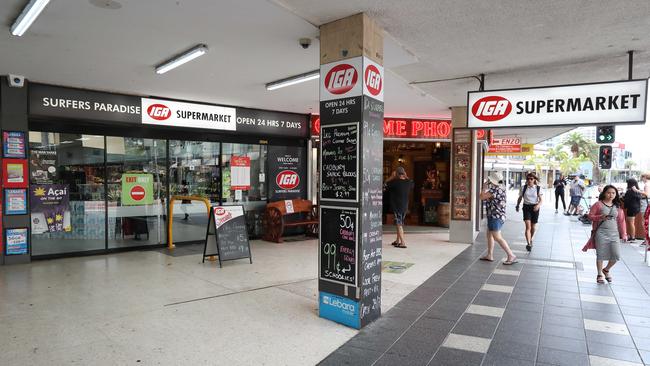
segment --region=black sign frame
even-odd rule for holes
[[[211,206],[210,208],[207,228],[206,233],[206,238],[204,244],[202,263],[204,263],[206,257],[218,256],[220,268],[222,268],[222,262],[227,261],[249,258],[251,265],[252,263],[252,253],[248,236],[248,227],[245,218],[245,210],[243,205],[231,205],[227,206]],[[231,258],[223,259],[223,250],[221,242],[219,239],[219,231],[216,225],[214,213],[214,210],[218,208],[226,208],[228,207],[241,207],[242,213],[243,213],[241,217],[244,219],[244,234],[246,238],[246,245],[248,249],[248,256],[243,256],[235,258]],[[216,253],[207,253],[207,249],[210,236],[214,236],[216,243]],[[214,230],[212,233],[210,229]]]
[[[319,208],[319,217],[323,218],[322,213],[323,209],[354,211],[355,213],[355,231],[354,235],[355,241],[354,247],[355,253],[355,260],[354,283],[346,282],[324,277],[322,275],[322,270],[321,266],[322,262],[322,255],[323,251],[322,247],[322,236],[324,231],[322,227],[319,230],[319,254],[318,258],[319,268],[318,274],[320,280],[326,281],[339,284],[346,286],[359,287],[359,274],[361,261],[359,255],[359,208],[355,207],[334,206],[328,205],[321,205]]]

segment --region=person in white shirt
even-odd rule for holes
[[[523,217],[525,225],[525,235],[527,243],[526,250],[530,252],[532,248],[534,236],[539,216],[539,212],[542,202],[542,195],[540,192],[540,187],[538,184],[538,179],[534,173],[528,173],[526,184],[523,186],[517,201],[516,210],[518,213],[520,204],[523,199]]]

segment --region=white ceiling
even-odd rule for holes
[[[318,68],[318,25],[360,12],[367,12],[386,30],[385,49],[386,81],[385,102],[386,116],[449,117],[449,106],[466,104],[466,91],[478,89],[478,82],[473,79],[414,85],[409,82],[486,74],[486,89],[627,79],[627,50],[635,50],[634,78],[647,78],[650,74],[650,0],[607,1],[569,0],[432,1],[428,0],[288,0],[204,1],[176,0],[53,0],[23,37],[10,36],[9,27],[28,0],[3,0],[0,5],[0,74],[21,74],[33,81],[94,89],[305,113],[318,112],[318,81],[313,81],[273,91],[266,91],[264,85],[269,82]],[[206,43],[210,50],[207,55],[164,75],[154,74],[153,66],[175,54],[199,43]],[[510,132],[528,136],[529,143],[560,132],[541,129]],[[313,45],[305,51],[297,44],[300,37],[313,37]]]

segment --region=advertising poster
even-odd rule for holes
[[[27,214],[27,189],[4,189],[5,199],[5,211],[4,209],[6,215],[16,215]]]
[[[28,183],[27,172],[27,167],[26,160],[22,159],[5,159],[2,161],[3,175],[3,186],[6,188],[27,188]]]
[[[28,254],[28,228],[15,228],[13,229],[6,229],[5,234],[6,255],[21,255]]]
[[[71,215],[69,201],[69,190],[68,185],[54,184],[44,184],[40,185],[31,185],[30,190],[31,220],[33,234],[40,234],[48,232],[70,232],[71,228],[70,219]]]
[[[250,190],[250,157],[246,156],[237,156],[233,155],[230,162],[231,172],[231,190]]]
[[[271,145],[268,148],[267,156],[269,180],[269,200],[274,201],[301,198],[306,198],[306,186],[307,182],[306,171],[306,162],[304,161],[305,151],[303,147],[280,146]]]
[[[127,173],[122,175],[121,182],[122,187],[121,196],[121,203],[123,206],[146,205],[153,204],[154,199],[153,188],[153,175],[144,173]]]
[[[3,131],[3,156],[6,158],[25,158],[26,147],[25,144],[25,136],[24,132],[12,131]]]
[[[472,161],[471,150],[473,142],[473,131],[469,129],[461,129],[457,128],[453,130],[452,163],[452,171],[453,187],[451,197],[451,216],[453,220],[462,220],[466,221],[471,220],[471,175]]]
[[[42,184],[53,183],[57,170],[56,171],[57,159],[57,150],[46,150],[30,149],[30,175],[32,183]]]

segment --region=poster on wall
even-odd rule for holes
[[[250,166],[251,162],[250,157],[246,156],[237,156],[233,155],[230,160],[231,176],[231,190],[250,190]]]
[[[69,201],[69,189],[68,185],[54,184],[44,184],[40,185],[31,185],[30,190],[31,221],[33,234],[40,234],[48,232],[71,232],[71,224],[70,220],[71,216]]]
[[[452,165],[452,170],[453,188],[451,194],[451,216],[453,220],[462,220],[466,221],[471,220],[471,182],[472,156],[473,130],[467,129],[453,129],[453,143],[452,152],[453,156]]]
[[[30,181],[33,183],[42,184],[53,183],[56,176],[57,154],[57,150],[41,150],[32,148],[30,151],[30,157],[29,161],[30,167]]]
[[[269,180],[269,200],[274,201],[306,197],[306,188],[307,180],[306,173],[305,150],[303,147],[281,146],[275,146],[273,145],[268,147],[267,155]]]
[[[27,188],[28,183],[27,170],[27,164],[25,159],[2,159],[3,177],[3,186],[6,188]]]
[[[5,208],[4,210],[6,215],[20,215],[27,214],[27,189],[4,189],[4,200]]]
[[[28,228],[13,228],[11,229],[5,229],[5,243],[6,247],[5,254],[9,256],[10,255],[24,255],[29,253],[28,248]]]
[[[25,133],[18,131],[3,131],[3,156],[6,158],[25,158],[26,147],[25,142]]]
[[[153,187],[153,175],[146,173],[126,173],[122,175],[121,182],[121,202],[122,206],[147,205],[152,205],[154,200]]]

